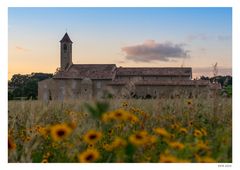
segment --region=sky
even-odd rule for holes
[[[218,73],[222,75],[231,75],[232,63],[232,8],[226,8],[136,8],[32,8],[12,7],[8,9],[8,34],[9,38],[8,45],[9,56],[8,63],[8,78],[10,79],[13,74],[28,74],[34,72],[54,73],[56,68],[60,66],[60,41],[66,31],[73,42],[73,63],[78,64],[116,64],[117,66],[130,67],[193,67],[193,77],[198,77],[202,75],[213,76],[212,67],[216,62],[218,65]]]

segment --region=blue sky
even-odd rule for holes
[[[46,72],[54,72],[59,65],[60,59],[59,41],[67,30],[68,33],[73,42],[73,63],[115,63],[119,66],[152,66],[156,67],[167,66],[190,66],[194,68],[208,68],[217,61],[219,67],[231,69],[232,61],[232,12],[231,8],[9,8],[9,75],[16,73],[29,73],[37,71]]]

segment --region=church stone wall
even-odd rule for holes
[[[93,80],[93,97],[95,98],[99,98],[103,97],[105,92],[109,90],[107,86],[107,84],[111,82],[111,80]]]
[[[96,98],[100,98],[104,96],[104,92],[110,90],[108,89],[107,84],[112,81],[110,80],[93,80],[86,78],[82,80],[78,79],[74,80],[75,79],[66,79],[68,80],[60,79],[50,79],[44,80],[38,83],[38,99],[47,101],[52,99],[53,100],[60,100],[77,99],[82,98],[87,99]]]
[[[59,100],[78,99],[82,98],[86,99],[97,98],[101,98],[109,93],[118,98],[127,97],[133,96],[137,98],[155,98],[176,97],[174,96],[183,97],[201,97],[201,96],[205,97],[211,95],[211,91],[208,86],[174,86],[152,85],[139,85],[135,86],[134,84],[128,85],[123,86],[123,85],[110,86],[106,85],[112,81],[110,80],[92,80],[87,78],[82,80],[76,79],[78,80],[73,80],[49,79],[39,82],[38,89],[38,94],[39,94],[38,98],[45,101],[52,100]]]
[[[160,85],[156,86],[147,85],[141,86],[139,85],[134,87],[122,86],[113,86],[111,87],[115,95],[114,96],[118,98],[124,97],[128,97],[143,98],[160,98],[179,97],[186,97],[184,98],[193,97],[206,97],[210,95],[211,95],[211,91],[208,86],[198,86],[200,87],[192,86],[164,86]]]
[[[206,86],[194,87],[196,86],[137,86],[136,89],[135,94],[136,92],[136,96],[147,97],[159,98],[170,97],[174,97],[178,96],[185,97],[196,97],[205,96],[208,94],[209,90]]]
[[[92,80],[87,78],[82,80],[76,79],[78,80],[71,79],[67,80],[55,79],[49,79],[39,82],[38,89],[38,98],[45,101],[52,100],[60,100],[60,101],[72,99],[82,99],[101,98],[109,93],[118,98],[127,97],[133,96],[137,98],[155,98],[176,97],[174,96],[183,97],[201,97],[201,96],[205,97],[211,95],[211,91],[208,86],[174,86],[152,85],[138,85],[136,86],[133,84],[123,86],[123,85],[110,86],[106,85],[112,81],[110,80]]]

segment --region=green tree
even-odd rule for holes
[[[8,81],[8,90],[9,88],[8,95],[8,99],[10,100],[25,97],[23,98],[32,99],[37,99],[38,89],[38,82],[52,77],[53,75],[54,74],[44,73],[33,73],[29,74],[24,74],[26,75],[17,74],[13,75],[10,81]]]

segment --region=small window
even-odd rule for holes
[[[97,82],[97,88],[100,89],[101,87],[101,82]]]
[[[67,45],[65,43],[63,48],[64,50],[65,53],[67,50]]]

